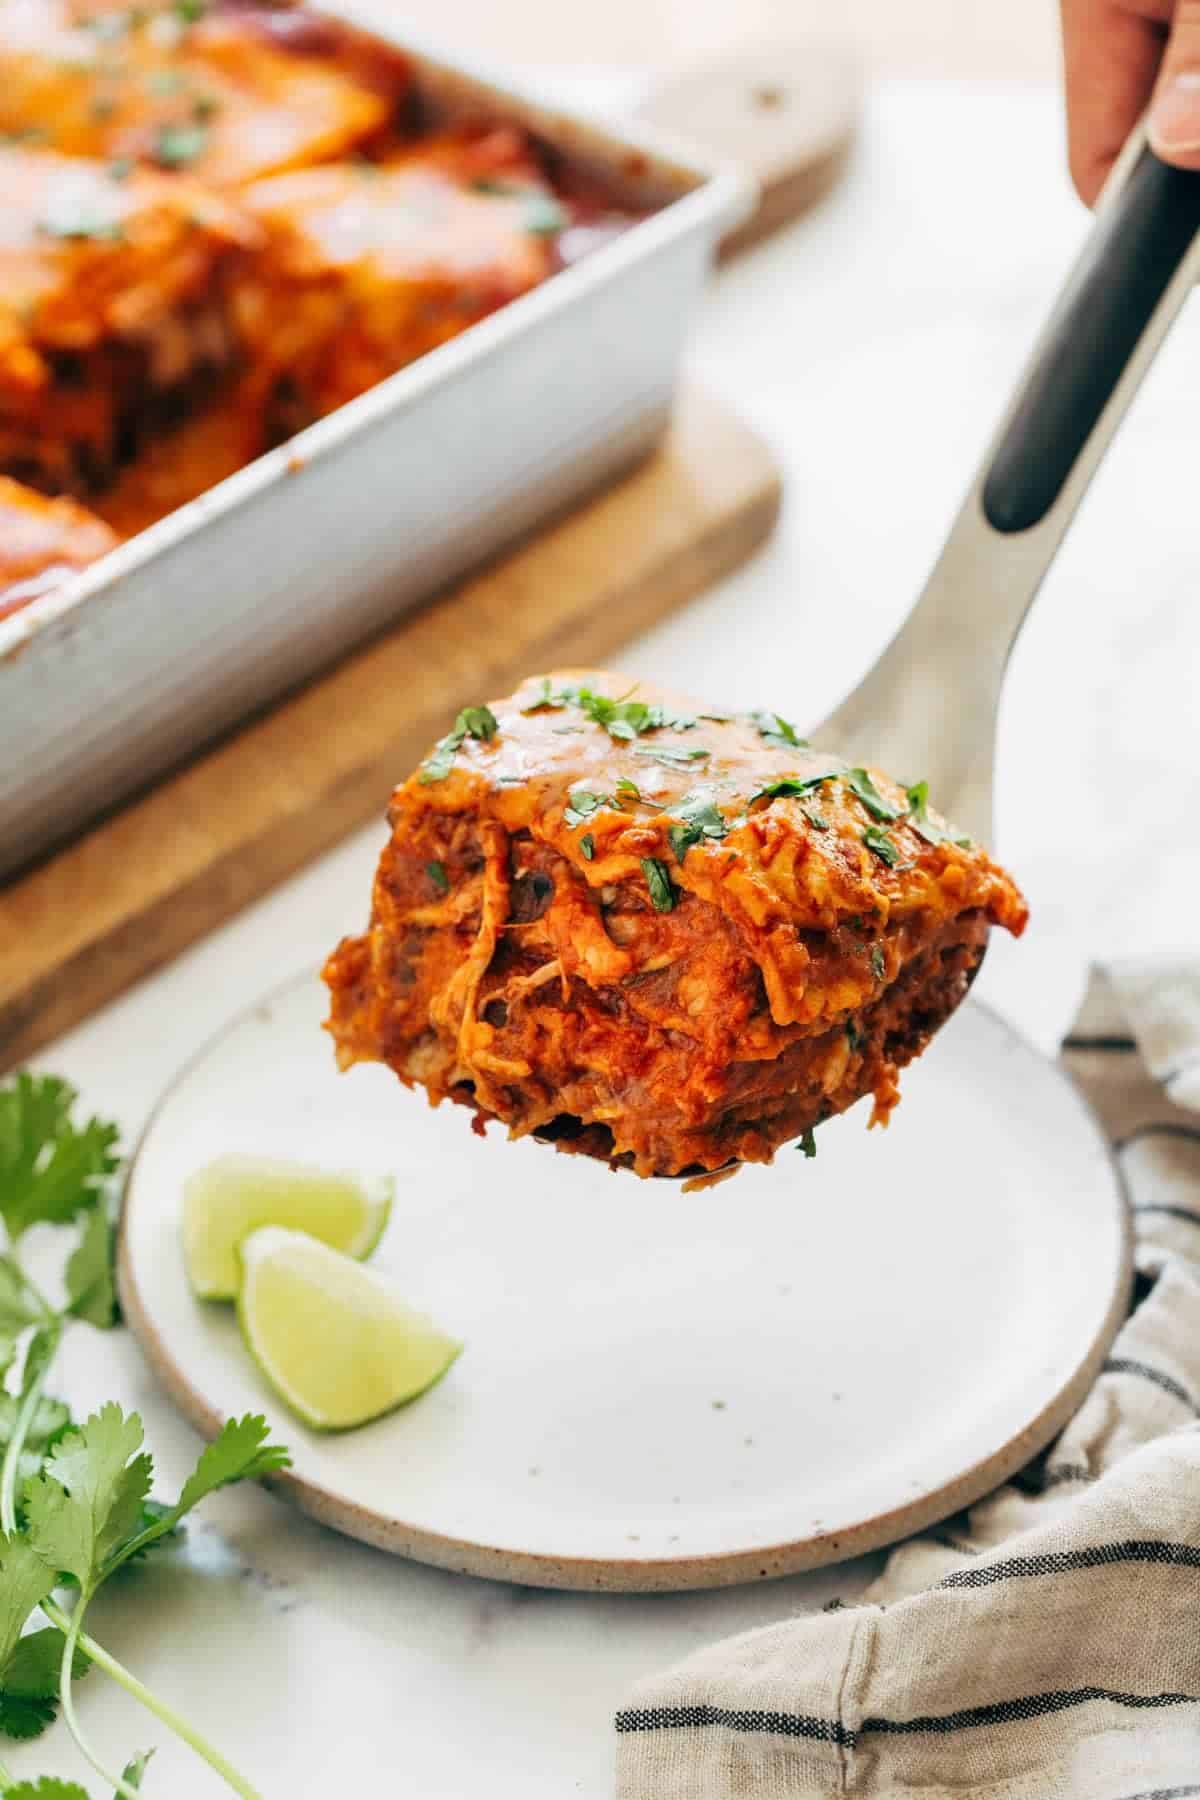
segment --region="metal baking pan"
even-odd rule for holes
[[[626,232],[134,538],[52,595],[0,624],[0,879],[28,863],[252,712],[309,676],[500,548],[620,471],[654,445],[668,417],[686,327],[719,238],[750,209],[751,186],[737,170],[710,166],[640,127],[613,129],[544,105],[429,52],[405,33],[392,38],[412,56],[419,94],[435,115],[467,110],[526,125],[574,165],[600,175],[618,203],[657,210]],[[340,4],[335,11],[379,38],[378,25]]]

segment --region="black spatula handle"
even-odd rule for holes
[[[1079,458],[1177,270],[1200,229],[1200,174],[1168,167],[1145,147],[1107,218],[1099,220],[994,454],[982,488],[982,507],[990,526],[1002,533],[1020,533],[1036,525],[1051,508]]]

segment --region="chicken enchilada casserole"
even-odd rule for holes
[[[590,673],[538,678],[501,703],[467,710],[394,797],[367,932],[344,940],[325,966],[338,1062],[382,1061],[406,1084],[471,1107],[480,1130],[488,1119],[651,1175],[706,1174],[740,1162],[765,1162],[792,1139],[812,1154],[814,1127],[868,1095],[880,1123],[898,1100],[898,1071],[918,1054],[966,993],[993,925],[1021,933],[1027,908],[1011,877],[931,809],[923,783],[906,789],[876,770],[849,767],[811,747],[777,714],[724,715]]]
[[[332,19],[294,5],[222,0],[155,0],[133,7],[102,0],[6,0],[0,25],[0,473],[51,495],[69,494],[94,506],[120,538],[146,525],[543,282],[566,264],[635,222],[525,128],[481,116],[444,117],[418,93],[406,56]]]

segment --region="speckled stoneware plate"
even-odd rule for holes
[[[542,1586],[637,1590],[697,1588],[784,1574],[881,1546],[960,1508],[1015,1471],[1059,1430],[1089,1386],[1125,1307],[1130,1271],[1126,1208],[1103,1138],[1072,1085],[984,1007],[968,1002],[904,1080],[904,1099],[887,1134],[867,1131],[865,1107],[821,1127],[814,1161],[787,1149],[775,1165],[691,1196],[540,1147],[475,1137],[460,1109],[431,1110],[380,1067],[335,1073],[320,984],[307,974],[238,1018],[173,1082],[151,1120],[130,1170],[119,1251],[125,1317],[182,1413],[209,1435],[226,1415],[262,1409],[295,1458],[279,1488],[318,1520],[384,1548],[456,1570]],[[186,1282],[178,1232],[182,1185],[191,1170],[225,1150],[289,1154],[333,1166],[395,1171],[398,1191],[391,1224],[374,1262],[467,1344],[445,1381],[405,1409],[350,1435],[314,1435],[287,1415],[243,1349],[231,1308],[195,1302]]]

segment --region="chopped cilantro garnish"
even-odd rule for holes
[[[872,947],[870,958],[872,970],[877,979],[881,981],[886,977],[886,964],[884,954],[881,946],[877,944]]]
[[[50,196],[46,210],[38,223],[38,229],[47,236],[63,240],[120,241],[124,235],[120,221],[97,210],[95,193],[86,194],[80,189],[69,186]]]
[[[200,93],[195,95],[192,101],[192,114],[194,119],[203,123],[211,119],[220,109],[220,101],[213,95],[206,93]]]
[[[900,810],[890,805],[879,793],[869,772],[863,768],[853,768],[846,772],[844,779],[851,790],[874,818],[883,821],[893,821],[902,816]]]
[[[811,807],[801,807],[802,815],[814,829],[820,832],[827,832],[830,828],[829,821]]]
[[[862,1048],[865,1041],[861,1036],[852,1020],[847,1020],[845,1024],[845,1034],[851,1051],[856,1052]]]
[[[670,810],[678,816],[680,823],[668,827],[668,838],[677,861],[682,862],[688,850],[704,838],[719,841],[726,836],[728,828],[709,791],[702,790],[684,799]]]
[[[623,775],[617,779],[616,792],[618,796],[625,797],[638,801],[642,799],[641,792],[635,783],[629,778]]]
[[[781,777],[766,783],[751,794],[750,803],[761,798],[795,797],[806,794],[824,783],[838,778],[841,770],[829,770],[810,776],[791,776]]]
[[[450,884],[444,865],[439,861],[431,861],[426,864],[426,872],[436,888],[444,895],[449,892]]]
[[[564,822],[572,828],[585,821],[601,808],[617,809],[617,802],[607,795],[586,790],[575,790],[568,795],[568,804],[564,812]]]
[[[642,858],[641,864],[654,908],[658,911],[664,913],[672,911],[676,903],[675,894],[666,865],[658,859],[650,858]]]
[[[816,1156],[817,1152],[813,1128],[809,1127],[801,1134],[797,1147],[806,1158],[810,1159]]]
[[[652,747],[638,745],[632,750],[634,755],[661,763],[669,767],[684,767],[701,760],[707,760],[710,756],[710,751],[701,747],[681,747],[664,745],[659,747]]]
[[[174,9],[177,17],[185,24],[193,24],[203,18],[206,10],[207,0],[175,0]]]
[[[524,196],[525,229],[535,236],[553,236],[565,229],[569,222],[566,211],[551,194],[538,190],[528,190]]]
[[[558,708],[565,704],[564,698],[554,692],[549,677],[544,676],[539,679],[537,690],[534,695],[521,709],[522,714],[530,714],[544,708]]]
[[[475,191],[502,198],[523,201],[525,229],[533,235],[552,236],[565,229],[569,222],[568,214],[553,195],[541,189],[482,175],[471,183]]]
[[[583,835],[580,840],[580,850],[585,859],[589,861],[593,860],[595,847],[593,835],[589,832]]]
[[[469,735],[479,740],[489,741],[498,733],[498,722],[488,706],[464,708],[457,716],[455,729],[465,736]]]
[[[900,851],[889,835],[877,826],[872,825],[865,828],[862,834],[862,842],[890,868],[895,868],[901,864]]]
[[[779,748],[807,748],[807,741],[798,735],[792,724],[774,712],[758,710],[750,713],[749,718],[765,741]]]
[[[201,156],[207,147],[209,134],[205,126],[199,123],[176,125],[164,125],[157,133],[153,154],[156,161],[164,167],[173,169],[187,166]]]
[[[463,735],[456,732],[447,735],[438,741],[433,752],[422,764],[418,772],[418,779],[421,784],[428,784],[443,780],[449,775],[455,755],[463,740]]]
[[[147,92],[156,96],[168,96],[178,93],[185,85],[185,76],[179,69],[167,68],[151,72],[147,77],[145,84]]]
[[[135,165],[129,157],[118,157],[108,164],[108,173],[111,179],[117,182],[124,182],[133,171]]]
[[[944,829],[928,816],[928,782],[923,780],[908,788],[906,796],[908,805],[908,821],[919,836],[932,846],[949,842],[960,848],[972,848],[972,841],[969,837],[953,835],[953,831]]]
[[[463,709],[457,716],[454,730],[438,741],[433,752],[421,766],[418,772],[418,779],[421,784],[428,784],[445,779],[449,774],[455,755],[468,735],[483,741],[489,741],[498,732],[498,723],[490,709],[486,706]]]

